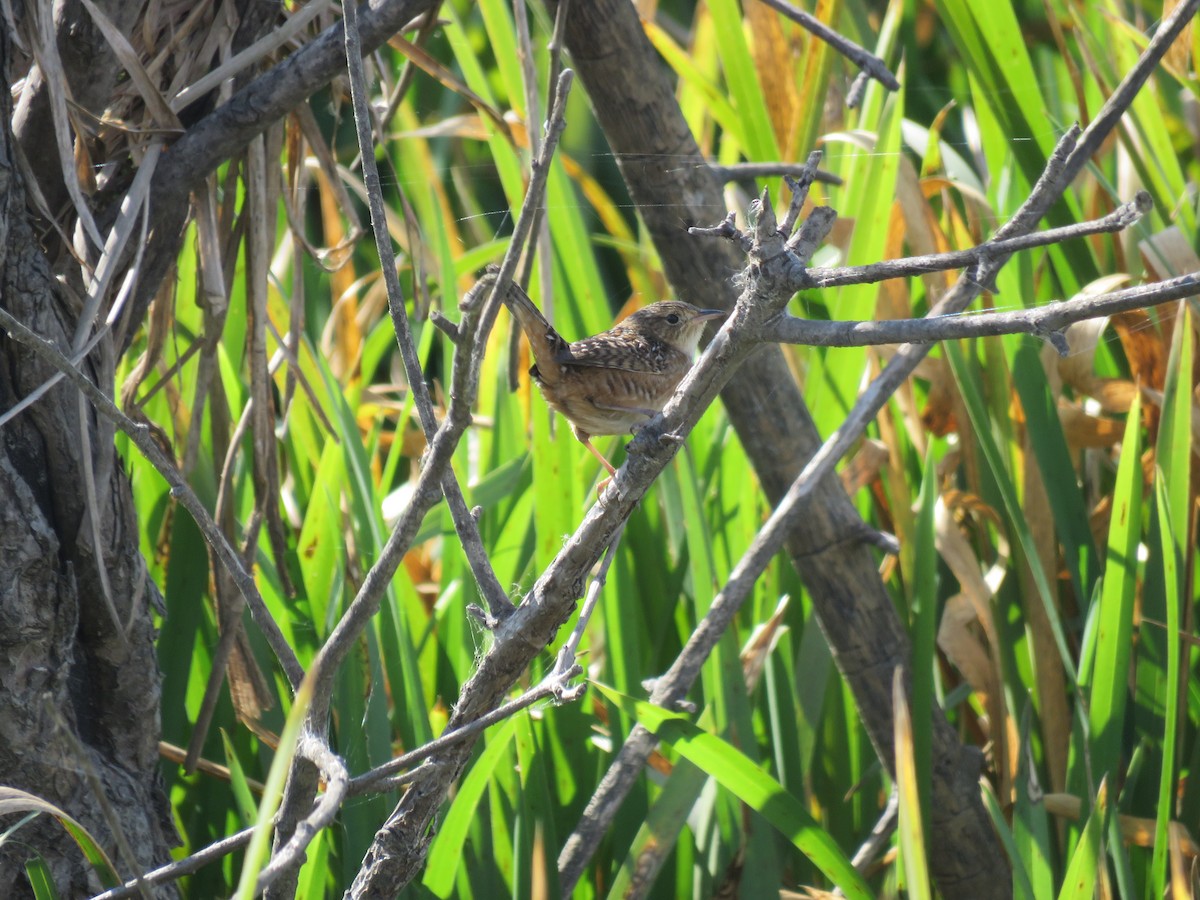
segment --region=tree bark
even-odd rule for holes
[[[0,782],[55,804],[84,825],[126,877],[169,860],[169,848],[178,843],[158,769],[160,678],[148,605],[158,595],[141,558],[130,484],[115,450],[113,432],[65,381],[0,429],[0,554],[5,570],[0,586]],[[15,161],[9,83],[8,34],[0,35],[0,67],[5,73],[0,140],[0,301],[6,310],[61,347],[69,347],[79,313],[59,287],[32,227]],[[58,822],[43,814],[0,847],[0,882],[7,897],[33,896],[24,875],[25,861],[37,854],[48,864],[62,897],[82,896],[100,886],[78,847]],[[9,409],[55,373],[19,345],[0,334],[0,411]],[[99,344],[84,365],[96,383],[111,390],[116,354],[110,340]],[[85,458],[95,476],[95,497],[85,489]],[[93,531],[89,506],[93,502],[101,529]],[[160,896],[175,896],[175,888],[165,888]],[[127,851],[118,850],[117,828]]]
[[[728,244],[687,235],[689,225],[715,225],[727,212],[720,183],[708,167],[681,114],[667,70],[647,40],[633,5],[623,0],[571,3],[565,36],[572,64],[582,81],[635,205],[653,240],[670,281],[680,297],[706,307],[731,307],[737,296],[730,279],[747,261]],[[788,552],[812,596],[815,611],[841,673],[853,691],[860,716],[883,765],[891,772],[894,766],[891,679],[896,666],[909,666],[910,650],[907,634],[881,581],[872,554],[857,536],[866,530],[837,479],[830,476],[812,493],[806,512],[788,544]],[[941,845],[929,863],[944,896],[1010,897],[1012,873],[979,796],[980,752],[962,745],[940,709],[935,709],[932,730],[933,772],[931,826]],[[822,442],[780,349],[765,346],[742,367],[722,392],[725,408],[771,502],[776,503]]]

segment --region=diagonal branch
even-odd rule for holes
[[[130,322],[140,322],[160,283],[173,264],[188,214],[188,198],[219,165],[243,150],[252,140],[345,70],[345,43],[343,25],[340,21],[238,91],[229,100],[194,125],[173,144],[156,171],[150,192],[155,199],[150,240],[146,249],[146,268],[127,317]],[[361,5],[360,39],[362,52],[373,52],[392,35],[429,10],[436,0],[382,0]],[[132,339],[133,328],[126,330],[126,343]]]
[[[897,91],[900,87],[900,82],[881,59],[843,36],[812,15],[799,8],[786,0],[760,0],[766,5],[778,11],[804,28],[834,49],[860,68],[863,74],[879,82],[890,91]]]
[[[459,324],[439,323],[455,343],[449,409],[440,427],[435,420],[405,310],[387,229],[367,110],[356,11],[346,7],[346,49],[357,128],[374,232],[388,291],[389,308],[406,370],[427,434],[432,435],[421,472],[410,501],[355,598],[317,655],[313,699],[308,716],[308,729],[325,740],[336,674],[377,610],[404,553],[408,549],[425,514],[440,498],[439,484],[448,497],[458,530],[490,609],[482,618],[492,628],[512,617],[512,607],[492,571],[474,521],[466,507],[449,464],[465,428],[471,424],[483,354],[502,291],[506,290],[533,222],[535,209],[542,204],[550,162],[565,125],[565,107],[573,74],[567,69],[560,76],[541,151],[533,161],[533,174],[508,253],[498,275],[485,277],[459,306],[463,316]],[[317,787],[317,766],[309,759],[298,757],[290,773],[276,831],[276,852],[290,854],[271,875],[277,880],[269,888],[269,896],[288,896],[294,892],[299,854],[306,842],[293,840]]]
[[[375,144],[367,104],[361,42],[356,9],[347,8],[345,20],[346,59],[348,63],[354,116],[371,219],[388,299],[388,307],[407,379],[427,441],[434,442],[439,428],[408,318],[388,228],[379,173],[373,150]],[[475,519],[471,515],[452,467],[446,463],[440,481],[454,524],[490,613],[495,619],[508,615],[511,605],[487,558]],[[469,412],[474,402],[476,379],[467,376],[467,391],[453,400],[468,412],[462,418],[462,427],[451,446],[452,451],[470,419]],[[407,552],[407,545],[399,550]],[[486,336],[487,326],[481,332]]]
[[[833,288],[852,284],[873,283],[889,279],[915,276],[966,267],[1006,257],[1018,251],[1062,242],[1074,238],[1124,230],[1144,216],[1151,209],[1152,201],[1148,192],[1140,191],[1133,200],[1123,204],[1104,217],[1094,220],[1003,239],[993,239],[970,249],[903,258],[865,265],[830,268],[814,268],[807,270],[809,288]]]

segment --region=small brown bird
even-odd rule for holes
[[[569,419],[575,436],[613,476],[616,468],[590,443],[593,435],[627,434],[662,410],[689,369],[705,323],[726,316],[723,310],[701,309],[682,301],[660,301],[639,310],[606,332],[571,343],[563,339],[519,286],[513,283],[505,301],[529,341],[536,363],[529,371],[548,404]]]

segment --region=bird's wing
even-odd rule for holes
[[[613,331],[570,343],[557,357],[559,364],[614,369],[633,372],[662,373],[671,368],[674,349],[660,341],[632,332]]]

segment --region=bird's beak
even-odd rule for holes
[[[729,311],[717,309],[701,309],[696,318],[699,320],[705,320],[722,319],[726,317]]]

